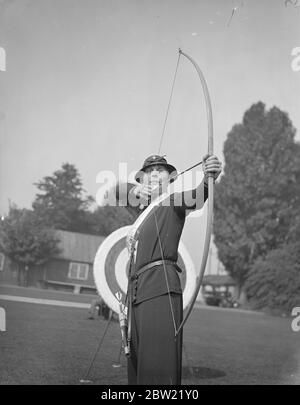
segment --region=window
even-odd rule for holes
[[[79,263],[71,262],[69,266],[69,269],[68,278],[82,280],[87,280],[88,276],[89,265],[84,263]]]
[[[4,263],[5,257],[3,253],[0,253],[0,271],[3,271],[4,267]]]

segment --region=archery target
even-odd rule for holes
[[[101,244],[95,256],[93,270],[95,283],[99,294],[110,308],[115,312],[119,312],[119,306],[115,294],[120,291],[124,300],[127,292],[129,257],[126,245],[126,236],[131,226],[124,226],[110,234]],[[195,289],[196,283],[196,275],[193,262],[184,245],[180,240],[178,252],[178,264],[182,271],[179,275],[183,292],[183,308],[185,309],[189,303]]]

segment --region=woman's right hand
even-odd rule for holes
[[[141,185],[137,185],[133,190],[134,195],[135,194],[137,198],[148,200],[152,193],[152,187],[148,184],[139,184]]]

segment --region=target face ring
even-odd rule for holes
[[[126,236],[132,226],[124,226],[111,233],[103,242],[98,249],[94,261],[93,270],[94,280],[99,294],[110,308],[115,312],[119,312],[119,307],[118,302],[115,296],[116,292],[121,292],[124,300],[127,291],[128,277],[129,257],[126,245]],[[178,252],[178,264],[182,271],[179,275],[183,292],[183,308],[185,309],[189,303],[195,289],[196,283],[196,275],[193,262],[187,250],[182,242],[180,242]]]

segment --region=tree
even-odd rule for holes
[[[300,288],[300,242],[294,242],[282,246],[277,249],[272,250],[264,257],[258,258],[249,272],[245,285],[248,298],[253,307],[257,309],[265,309],[269,308],[290,314],[294,306],[299,306]]]
[[[44,177],[44,179],[35,184],[42,193],[37,194],[35,199],[32,205],[35,212],[47,224],[55,228],[70,231],[88,233],[90,231],[86,212],[94,200],[91,196],[84,197],[85,191],[82,186],[82,182],[78,171],[73,164],[64,163],[61,170],[55,171],[53,175]]]
[[[59,241],[55,236],[52,230],[47,227],[33,211],[25,209],[19,209],[15,206],[10,206],[9,213],[0,223],[0,248],[2,252],[12,260],[12,262],[16,263],[18,268],[18,279],[20,284],[27,285],[27,274],[30,267],[46,263],[50,258],[60,253],[58,246]]]
[[[120,206],[98,207],[92,211],[90,209],[94,200],[92,196],[84,196],[85,191],[82,186],[82,182],[78,171],[73,164],[64,163],[61,170],[56,170],[52,176],[48,176],[36,184],[37,188],[43,192],[37,194],[32,206],[35,213],[45,224],[56,229],[99,235],[107,235],[122,226],[132,224],[139,213],[139,208]],[[115,193],[119,201],[119,184],[112,188],[111,192]]]
[[[100,235],[108,235],[121,227],[132,224],[136,219],[140,213],[140,210],[138,206],[131,206],[128,201],[128,192],[133,186],[133,184],[129,183],[118,182],[107,190],[107,194],[106,199],[102,202],[103,206],[100,206],[94,211],[88,215],[90,228],[92,233]],[[109,205],[113,203],[116,205]]]
[[[119,228],[127,225],[131,225],[134,221],[136,217],[127,207],[119,206],[109,206],[107,205],[102,207],[98,207],[94,212],[89,214],[90,219],[91,231],[94,234],[107,236],[114,231]]]
[[[265,106],[261,101],[251,107],[244,115],[242,123],[234,126],[230,132],[224,145],[225,166],[223,175],[220,181],[216,186],[214,236],[220,260],[224,264],[226,269],[236,281],[242,287],[252,266],[258,257],[264,257],[272,250],[277,249],[292,240],[299,230],[295,220],[299,226],[300,212],[300,146],[294,140],[295,130],[287,114],[274,107],[266,112]]]

